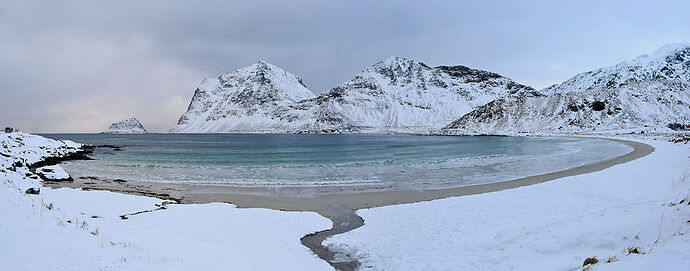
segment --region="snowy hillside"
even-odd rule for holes
[[[147,133],[147,132],[141,123],[135,118],[129,118],[114,123],[110,125],[109,129],[103,132],[109,134],[143,134]]]
[[[20,177],[25,181],[12,183],[12,186],[21,192],[25,192],[28,189],[40,190],[40,181],[42,176],[30,171],[28,167],[35,166],[40,166],[40,162],[46,160],[51,157],[66,157],[71,154],[75,154],[82,150],[83,145],[68,140],[58,141],[34,135],[21,133],[4,133],[0,134],[0,176],[4,180],[11,180],[15,175]],[[52,168],[54,174],[64,172],[60,165],[42,168]]]
[[[52,173],[70,176],[58,165],[40,167],[35,174],[31,168],[54,163],[85,151],[89,147],[70,141],[60,141],[23,133],[0,133],[0,235],[2,270],[226,270],[231,263],[233,269],[244,270],[332,270],[329,265],[312,254],[299,240],[305,235],[331,227],[331,221],[313,212],[287,212],[257,208],[241,209],[227,203],[193,204],[178,204],[154,198],[122,194],[106,191],[90,191],[69,188],[51,189],[41,185],[40,169],[51,169]]]
[[[279,113],[286,110],[280,108],[299,101],[315,97],[315,95],[305,87],[300,78],[266,62],[261,61],[255,64],[230,73],[224,74],[217,78],[205,79],[196,90],[186,113],[181,116],[176,127],[172,128],[171,132],[187,133],[226,132],[267,132],[291,130],[295,125],[284,122]]]
[[[580,74],[559,85],[553,86],[540,91],[548,96],[522,95],[518,97],[513,97],[498,99],[476,109],[447,126],[444,133],[453,134],[512,134],[524,132],[538,132],[551,133],[640,128],[664,128],[670,123],[690,123],[690,43],[666,45],[650,55],[645,55],[608,67]]]
[[[307,131],[321,132],[342,131],[381,132],[424,132],[438,129],[477,106],[484,104],[496,98],[512,94],[532,92],[532,88],[520,84],[494,73],[473,69],[463,66],[441,66],[433,68],[422,63],[399,57],[391,57],[374,65],[358,74],[351,80],[335,87],[317,98],[303,103],[305,107],[309,107],[315,121],[312,126],[306,127]]]
[[[498,97],[534,92],[532,88],[517,83],[497,74],[468,68],[464,66],[442,66],[433,68],[422,63],[398,57],[391,57],[372,66],[359,73],[352,79],[316,97],[302,85],[300,79],[268,63],[262,62],[222,76],[218,79],[205,80],[195,93],[188,110],[180,119],[178,124],[170,132],[306,132],[327,133],[350,132],[424,132],[438,129],[473,109]]]

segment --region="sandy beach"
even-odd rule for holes
[[[234,204],[240,208],[263,208],[286,211],[306,211],[315,212],[333,221],[334,228],[309,235],[302,239],[302,243],[323,259],[340,269],[353,269],[359,264],[354,261],[345,261],[333,263],[334,253],[321,245],[322,241],[330,236],[350,231],[364,225],[364,221],[355,212],[360,209],[433,200],[454,197],[492,192],[537,184],[565,177],[595,172],[643,157],[655,151],[652,146],[638,142],[620,139],[606,139],[631,146],[633,150],[626,154],[601,161],[555,172],[526,177],[504,182],[439,189],[421,190],[387,190],[383,186],[372,191],[370,186],[360,192],[358,188],[346,187],[327,187],[305,188],[288,187],[277,189],[226,186],[220,185],[162,183],[119,180],[108,180],[87,176],[73,176],[75,182],[65,182],[45,183],[46,186],[57,188],[61,187],[80,188],[86,190],[104,190],[122,193],[155,197],[180,203],[203,203],[222,202]]]

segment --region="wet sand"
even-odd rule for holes
[[[359,209],[424,201],[460,196],[486,193],[536,184],[560,178],[594,172],[643,157],[653,152],[654,148],[646,144],[621,139],[606,139],[631,146],[634,150],[623,155],[598,162],[559,171],[502,182],[440,189],[416,190],[390,190],[386,187],[321,187],[299,188],[294,187],[280,188],[266,188],[236,187],[220,185],[160,183],[118,180],[106,180],[85,176],[73,176],[75,182],[45,183],[48,187],[64,187],[81,188],[85,190],[105,190],[130,194],[151,196],[182,203],[199,203],[222,202],[230,203],[242,208],[264,208],[288,211],[312,211],[330,219],[333,223],[332,229],[305,236],[301,242],[321,258],[327,261],[334,267],[341,270],[350,270],[358,267],[358,262],[353,259],[335,262],[335,253],[320,245],[326,237],[352,230],[363,225],[364,221],[355,212]]]

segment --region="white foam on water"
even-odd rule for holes
[[[111,179],[123,179],[131,181],[144,181],[170,183],[218,184],[247,187],[292,186],[390,186],[394,189],[422,189],[458,186],[504,181],[571,168],[612,158],[633,151],[629,146],[611,141],[591,138],[535,138],[517,139],[509,144],[491,140],[466,143],[475,145],[475,152],[442,154],[435,149],[436,145],[416,147],[403,151],[395,148],[409,147],[405,145],[391,145],[390,149],[382,148],[372,152],[372,157],[364,156],[358,158],[364,161],[344,161],[304,163],[305,157],[298,157],[295,162],[290,162],[289,155],[301,155],[278,149],[271,149],[271,153],[288,155],[285,162],[275,158],[266,163],[223,163],[215,161],[208,164],[198,164],[141,162],[137,156],[126,156],[127,149],[113,155],[99,155],[95,160],[73,161],[64,164],[64,168],[73,174]],[[154,156],[153,161],[166,161],[164,152],[160,157]],[[245,152],[246,159],[253,159],[254,154]],[[486,151],[498,144],[503,149]],[[380,152],[395,153],[388,157]],[[362,149],[364,154],[372,150]],[[196,156],[200,150],[194,150]],[[314,155],[323,155],[317,151]],[[456,146],[450,143],[449,148]]]

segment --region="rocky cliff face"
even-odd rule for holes
[[[612,130],[649,127],[663,129],[670,123],[690,123],[690,43],[666,45],[652,54],[638,57],[613,66],[579,74],[563,83],[542,90],[543,96],[523,95],[497,99],[483,106],[477,108],[445,127],[443,134],[500,134],[533,133],[566,133],[588,131]]]
[[[496,74],[460,66],[443,66],[432,68],[423,63],[397,57],[392,57],[367,68],[352,79],[316,97],[303,86],[299,78],[264,62],[222,76],[216,80],[205,80],[195,93],[189,108],[172,132],[286,132],[295,133],[304,132],[327,133],[354,132],[425,132],[438,129],[473,109],[498,97],[535,93],[533,89]]]
[[[129,119],[122,120],[118,122],[111,124],[108,130],[107,130],[102,133],[115,134],[143,134],[147,133],[147,132],[141,123],[135,118],[127,118]]]

